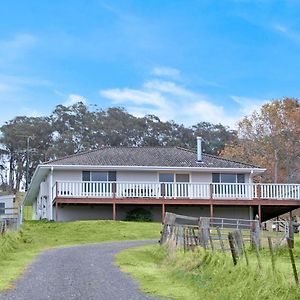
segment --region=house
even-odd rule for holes
[[[300,206],[300,185],[294,184],[255,184],[252,180],[254,176],[262,173],[266,170],[256,166],[202,153],[201,144],[201,138],[197,139],[197,152],[177,147],[106,147],[61,158],[39,165],[34,174],[28,191],[25,198],[25,205],[33,205],[34,218],[61,221],[96,219],[112,219],[120,220],[124,219],[129,211],[137,207],[141,207],[151,212],[155,221],[161,220],[166,211],[193,216],[209,216],[234,218],[251,219],[258,214],[261,221],[291,210]]]
[[[14,213],[14,209],[15,197],[14,195],[0,195],[0,219],[3,218],[4,215],[10,215]]]

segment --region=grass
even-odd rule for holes
[[[291,266],[289,260],[287,250],[283,249],[277,253],[276,271],[274,275],[271,266],[269,253],[264,249],[261,254],[262,270],[259,270],[257,266],[257,260],[254,252],[249,251],[250,267],[247,268],[244,259],[239,262],[237,266],[234,267],[229,253],[214,253],[198,249],[197,251],[184,253],[181,250],[169,255],[166,249],[157,245],[139,247],[127,249],[117,254],[117,263],[123,271],[130,274],[139,281],[141,289],[145,292],[154,295],[170,299],[196,299],[205,298],[213,300],[250,299],[248,300],[263,299],[300,299],[300,289],[295,285]],[[297,241],[294,252],[296,261],[300,256],[300,243]]]
[[[159,223],[152,223],[112,221],[82,221],[61,223],[59,222],[37,221],[25,221],[20,232],[10,232],[0,237],[0,291],[12,286],[12,282],[20,275],[37,254],[46,249],[57,247],[100,242],[129,240],[150,239],[158,239],[161,226]]]

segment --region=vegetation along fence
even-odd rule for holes
[[[247,266],[249,266],[248,249],[252,249],[250,253],[256,257],[258,268],[262,269],[261,251],[267,249],[270,255],[273,270],[275,270],[275,254],[285,247],[288,251],[296,283],[298,284],[298,276],[293,253],[294,241],[295,223],[282,220],[273,222],[271,221],[265,222],[260,225],[258,220],[231,219],[225,218],[217,218],[203,217],[197,218],[170,213],[166,213],[160,240],[160,245],[166,245],[169,250],[182,249],[186,251],[190,250],[194,251],[196,247],[201,247],[208,251],[214,252],[216,251],[227,252],[231,254],[234,266],[244,256]]]

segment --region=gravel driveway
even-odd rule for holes
[[[4,293],[0,294],[0,299],[36,300],[53,299],[58,300],[62,299],[66,300],[81,299],[85,300],[100,299],[106,300],[155,299],[145,295],[138,291],[138,284],[126,274],[121,272],[114,262],[114,255],[118,252],[126,248],[154,242],[148,241],[135,241],[131,242],[122,242],[104,243],[92,245],[87,245],[47,250],[38,256],[36,260],[30,265],[24,274],[15,284],[15,288]]]

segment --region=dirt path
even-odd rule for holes
[[[114,262],[114,255],[118,252],[126,248],[146,244],[150,241],[135,241],[131,242],[122,242],[104,243],[93,245],[87,245],[47,250],[38,256],[36,260],[29,267],[24,274],[15,284],[15,288],[4,293],[0,294],[0,299],[35,300],[54,299],[58,300],[62,299],[66,300],[81,299],[85,300],[100,299],[106,300],[154,299],[143,294],[139,291],[137,283],[126,274],[121,272]]]

